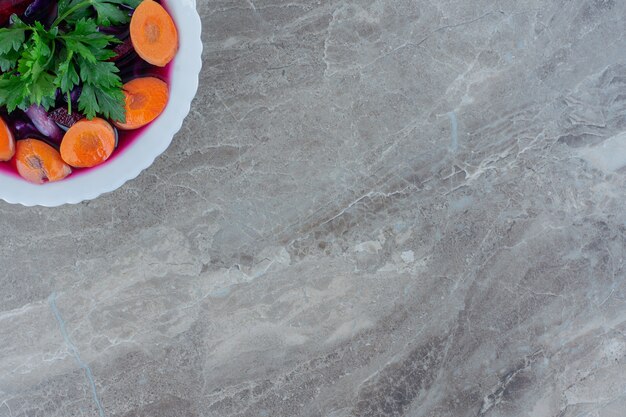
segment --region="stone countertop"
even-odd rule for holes
[[[626,405],[626,286],[625,282],[626,198],[626,2],[615,0],[303,0],[199,0],[205,49],[199,94],[180,134],[150,169],[118,190],[89,203],[53,209],[0,205],[0,417],[141,417],[320,416],[529,417],[622,416]]]

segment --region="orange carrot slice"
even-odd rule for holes
[[[168,64],[172,60],[176,53],[178,48],[178,36],[176,27],[171,17],[165,9],[159,4],[152,0],[144,0],[135,10],[131,19],[130,29],[131,40],[134,48],[139,56],[150,64],[162,67]]]
[[[98,118],[92,120],[82,119],[69,128],[65,134],[61,143],[60,150],[62,159],[68,164],[74,167],[81,168],[86,168],[96,166],[107,160],[115,148],[116,136],[113,127],[105,120]]]
[[[58,151],[51,146],[42,141],[34,139],[17,140],[15,158],[18,172],[22,177],[28,181],[39,184],[62,180],[71,173],[71,169],[62,159]]]
[[[169,96],[169,89],[166,83],[158,78],[150,77],[144,77],[131,80],[124,85],[126,122],[113,122],[118,128],[127,130],[139,128],[148,124],[154,120],[162,113],[166,106]]]
[[[8,161],[14,156],[15,152],[15,142],[13,134],[4,120],[5,119],[0,118],[0,161]]]

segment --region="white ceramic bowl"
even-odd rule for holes
[[[38,205],[51,207],[69,203],[73,204],[92,199],[121,187],[127,181],[136,177],[153,163],[156,157],[165,151],[180,128],[189,111],[198,87],[198,78],[202,63],[201,21],[197,12],[195,0],[168,0],[167,5],[177,26],[179,37],[179,50],[174,60],[170,80],[170,96],[168,104],[162,115],[155,121],[137,138],[118,155],[105,164],[75,176],[71,175],[63,181],[38,185],[29,183],[22,179],[0,171],[0,198],[8,202],[30,206]]]

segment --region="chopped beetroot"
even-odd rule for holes
[[[8,22],[11,15],[16,14],[21,15],[31,3],[31,0],[5,0],[0,2],[0,25],[4,25]]]
[[[66,107],[60,107],[49,113],[49,117],[55,122],[59,125],[66,128],[70,127],[80,120],[84,118],[84,116],[78,112],[74,111],[70,115],[68,112]]]
[[[113,50],[116,54],[115,56],[110,59],[110,61],[118,61],[122,59],[128,55],[128,54],[134,50],[130,37],[123,42],[115,46]]]

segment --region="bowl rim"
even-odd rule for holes
[[[147,168],[168,148],[177,132],[181,129],[184,120],[190,111],[192,102],[197,92],[202,62],[201,20],[196,7],[196,0],[169,0],[167,6],[176,24],[179,35],[179,49],[172,65],[170,80],[170,97],[166,108],[159,118],[150,124],[124,151],[101,166],[79,175],[69,177],[61,181],[40,185],[30,183],[14,175],[0,172],[0,199],[12,204],[20,204],[26,206],[37,206],[54,207],[66,204],[75,204],[88,200],[92,200],[105,193],[112,192],[136,177]]]

